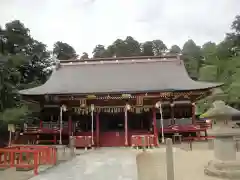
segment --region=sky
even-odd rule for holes
[[[91,55],[93,48],[98,44],[109,45],[118,38],[124,38],[130,35],[140,42],[157,39],[160,39],[169,47],[174,44],[181,46],[189,39],[193,39],[199,46],[208,41],[219,42],[224,38],[226,32],[229,32],[231,23],[236,15],[240,13],[240,0],[34,0],[0,0],[0,25],[4,26],[6,22],[18,19],[24,23],[31,31],[31,35],[36,39],[48,45],[48,49],[52,50],[54,42],[59,41],[65,42],[74,47],[78,54],[82,55],[82,52],[87,52]]]

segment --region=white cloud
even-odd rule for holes
[[[51,50],[54,43],[59,40],[71,44],[80,54],[84,51],[91,52],[95,45],[100,44],[108,45],[117,38],[125,38],[128,34],[140,41],[144,41],[154,39],[161,39],[169,46],[173,44],[177,44],[182,45],[189,38],[195,39],[196,43],[201,44],[209,40],[218,42],[223,39],[225,33],[229,31],[231,23],[235,15],[239,14],[240,0],[203,0],[199,1],[193,0],[103,0],[43,0],[39,1],[23,0],[1,0],[0,13],[0,24],[2,25],[14,19],[19,19],[31,30],[31,34],[37,39],[47,44]]]

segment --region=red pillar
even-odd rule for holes
[[[156,114],[156,109],[154,108],[152,108],[152,116],[153,120],[152,118],[153,122],[153,129],[155,140],[154,144],[155,142],[155,146],[157,146],[159,141],[158,140],[158,131],[157,127]]]
[[[55,133],[54,136],[54,144],[57,144],[57,138]]]
[[[195,103],[192,103],[192,124],[196,125],[196,120],[195,113],[196,107]]]
[[[42,129],[43,125],[43,123],[41,119],[40,121],[40,125],[39,123],[40,129]]]
[[[100,144],[99,140],[100,132],[100,128],[99,124],[100,126],[99,121],[99,111],[97,111],[96,114],[96,144],[98,148]]]
[[[70,115],[68,117],[68,130],[69,138],[72,134],[72,119]]]
[[[128,118],[127,113],[127,109],[126,107],[124,112],[125,116],[125,120],[124,118],[125,122],[124,124],[125,128],[125,146],[128,146]]]

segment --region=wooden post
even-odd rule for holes
[[[154,137],[155,141],[154,142],[155,146],[158,146],[159,143],[157,142],[159,142],[158,137],[158,135],[157,123],[156,118],[156,109],[154,108],[152,108],[152,113],[153,123],[153,127]]]
[[[63,116],[63,110],[61,105],[60,110],[59,123],[59,144],[62,145],[62,130]]]
[[[57,144],[57,138],[55,133],[54,136],[54,144]]]
[[[166,163],[167,169],[166,167],[167,171],[167,180],[174,180],[174,169],[173,150],[172,143],[172,139],[168,138],[166,141]]]
[[[192,103],[192,124],[195,125],[196,125],[196,121],[195,114],[196,107],[195,103]]]
[[[124,118],[125,122],[124,124],[125,128],[125,146],[128,146],[128,118],[127,113],[127,109],[125,106],[124,113],[125,117],[124,115],[125,120]]]
[[[33,159],[34,163],[34,175],[38,175],[38,163],[39,165],[38,161],[39,155],[38,157],[38,152],[34,152],[34,161]]]
[[[95,110],[94,104],[91,104],[91,145],[93,148],[94,144],[94,108]]]
[[[174,115],[174,104],[172,103],[170,104],[171,108],[171,125],[175,124]]]
[[[96,144],[98,148],[100,146],[99,142],[100,144],[99,140],[100,132],[100,128],[99,124],[100,126],[99,121],[99,111],[97,111],[96,114]]]

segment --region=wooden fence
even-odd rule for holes
[[[28,146],[14,146],[0,149],[0,167],[3,168],[9,168],[14,167],[16,168],[29,170],[33,169],[34,174],[36,175],[38,174],[38,170],[40,165],[55,165],[57,160],[56,153],[56,149],[55,147],[45,146],[33,146],[35,145],[30,146],[26,145]]]
[[[132,135],[131,138],[131,146],[134,147],[154,147],[154,139],[155,139],[154,135]]]

